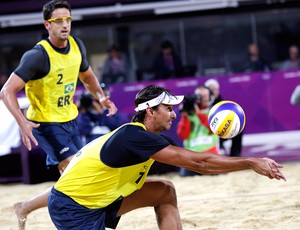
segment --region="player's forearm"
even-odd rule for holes
[[[8,89],[4,87],[1,92],[1,98],[6,106],[7,108],[14,117],[19,125],[20,126],[27,120],[20,109],[18,101],[16,95],[12,93],[10,93]]]
[[[92,70],[90,66],[89,69],[85,72],[80,74],[80,79],[84,85],[87,90],[100,101],[104,96],[105,96],[103,91],[96,76]]]
[[[198,170],[202,171],[200,173],[206,174],[223,173],[232,172],[241,170],[250,169],[250,158],[232,157],[221,156],[216,154],[210,153],[198,153],[195,155],[193,155],[192,160],[200,164],[197,170],[198,172]],[[192,169],[190,170],[194,170],[196,169]]]
[[[224,173],[238,171],[248,169],[250,169],[261,175],[267,176],[271,179],[275,178],[278,180],[282,179],[286,180],[283,174],[279,170],[279,168],[283,167],[271,159],[267,158],[254,158],[232,157],[228,157],[212,154],[206,154],[206,159],[199,159],[202,157],[195,157],[197,162],[199,162],[199,172],[204,174]]]
[[[95,78],[91,78],[91,79],[85,82],[84,83],[85,88],[95,97],[100,101],[101,99],[105,97],[104,93],[98,82]]]
[[[168,147],[153,155],[152,158],[163,163],[169,164],[188,169],[189,170],[195,171],[202,174],[211,174],[224,173],[236,171],[241,170],[248,169],[250,168],[249,164],[249,160],[246,158],[237,158],[239,157],[232,158],[219,155],[211,153],[203,152],[196,152],[192,151],[182,148],[170,145]],[[167,152],[168,158],[163,154]]]
[[[204,170],[210,173],[224,173],[238,171],[243,170],[250,169],[250,163],[251,159],[249,158],[235,157],[227,157],[214,154],[209,154],[209,156],[204,159],[205,165],[205,167],[201,170]]]

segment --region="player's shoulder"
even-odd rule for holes
[[[81,52],[81,53],[85,53],[86,51],[85,52],[86,49],[84,44],[82,40],[79,38],[75,36],[70,36],[72,39],[73,37],[73,39],[79,48]]]
[[[145,139],[152,140],[165,139],[164,137],[159,134],[148,131],[144,125],[138,122],[131,122],[126,124],[122,127],[124,128],[122,134],[125,138],[137,140],[147,140]]]
[[[73,38],[76,42],[82,42],[82,39],[76,36],[71,35],[73,36],[71,36],[70,34],[69,38]]]
[[[47,54],[44,48],[41,44],[36,44],[33,48],[29,50],[24,53],[23,58],[32,58],[38,60],[44,57],[46,56],[44,55],[48,55]]]
[[[84,46],[84,44],[82,40],[83,39],[78,38],[80,37],[73,36],[69,36],[74,39],[74,40],[77,44],[77,45],[81,47],[82,46]]]
[[[142,130],[146,131],[140,123],[134,122],[131,122],[127,123],[121,126],[120,128],[121,130],[132,131]]]
[[[163,137],[168,143],[169,141],[169,144],[176,146],[178,146],[174,139],[166,135],[162,134],[161,133],[161,137]]]
[[[141,123],[135,122],[130,122],[125,124],[120,127],[119,127],[118,131],[119,135],[120,135],[124,138],[130,138],[128,139],[135,138],[140,138],[145,135],[141,134],[144,133],[150,133],[145,129]]]

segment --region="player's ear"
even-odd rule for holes
[[[153,116],[153,108],[149,107],[146,109],[146,114],[149,116]]]
[[[47,31],[50,26],[50,21],[49,23],[46,19],[44,22],[45,29],[46,27]]]

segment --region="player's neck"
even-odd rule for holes
[[[58,48],[65,48],[67,46],[68,42],[68,40],[62,40],[55,38],[51,37],[47,38],[49,39],[50,43],[54,46]]]

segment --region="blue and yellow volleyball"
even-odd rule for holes
[[[219,136],[221,138],[228,139],[232,138],[236,136],[243,131],[244,127],[245,127],[246,119],[245,113],[241,106],[235,102],[228,100],[224,100],[214,105],[211,109],[208,116],[209,125],[212,132]]]

